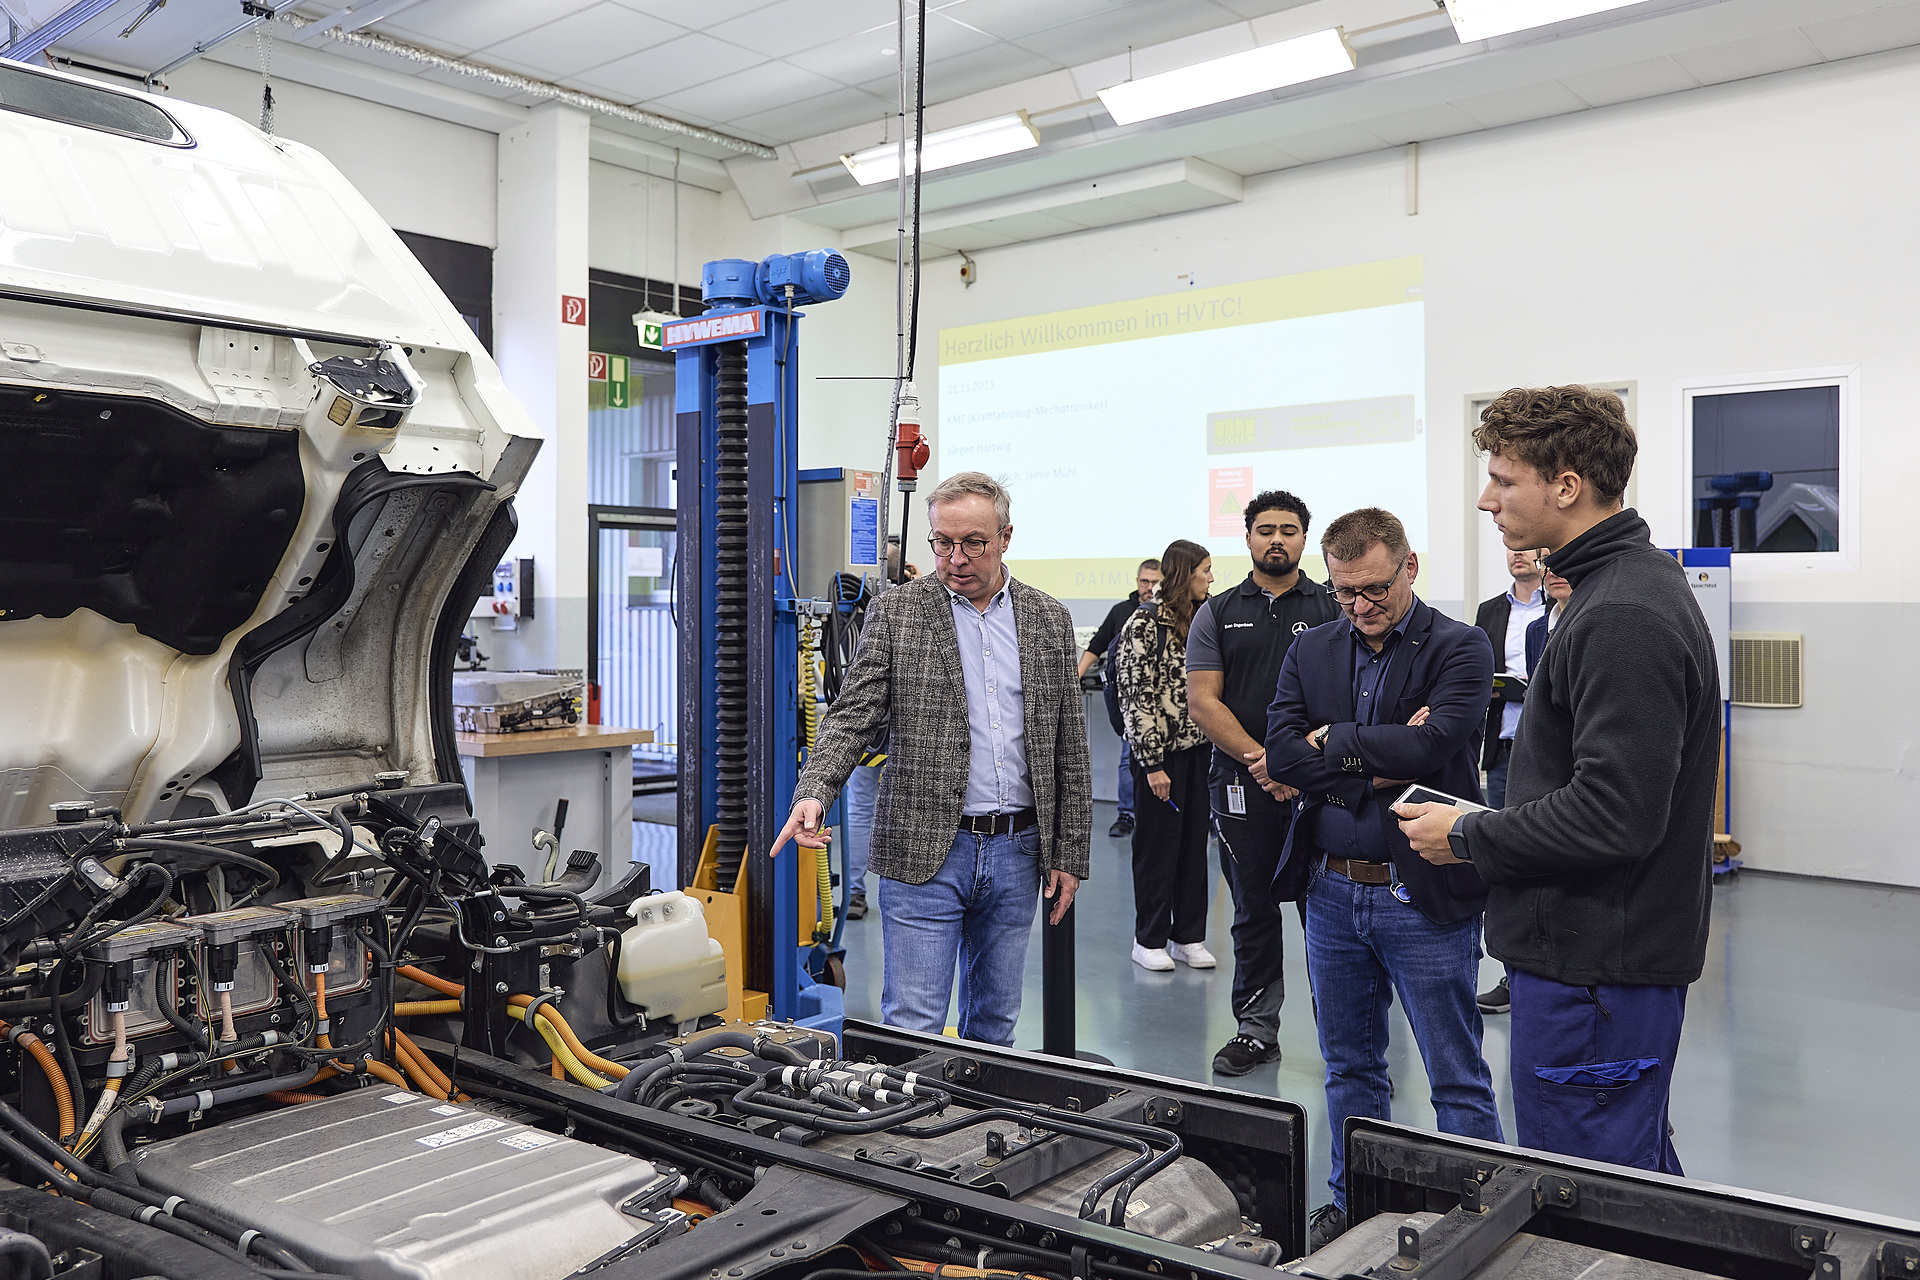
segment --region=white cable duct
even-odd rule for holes
[[[557,84],[448,55],[387,36],[362,31],[344,32],[335,27],[325,32],[328,39],[376,50],[411,62],[459,74],[523,93],[538,95],[586,111],[627,121],[762,160],[778,158],[773,148],[594,95],[572,90]],[[320,20],[284,11],[274,19],[298,31]]]

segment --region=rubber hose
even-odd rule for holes
[[[85,965],[82,985],[58,996],[61,1012],[72,1012],[84,1007],[100,989],[104,981],[105,967],[100,965]],[[53,996],[0,1001],[0,1018],[15,1020],[25,1016],[49,1014],[53,1012]],[[40,980],[45,980],[46,975],[42,975]]]
[[[281,884],[280,873],[265,861],[220,846],[148,837],[133,837],[117,842],[119,849],[172,854],[199,858],[247,870],[262,880],[248,895],[256,898]]]
[[[16,1042],[30,1054],[47,1080],[55,1101],[61,1138],[65,1138],[74,1132],[77,1119],[73,1097],[65,1076],[53,1054],[37,1036],[24,1031],[17,1034]],[[12,1033],[13,1027],[0,1019],[0,1034]]]
[[[611,1086],[614,1082],[594,1074],[576,1057],[550,1023],[536,1015],[533,1027],[547,1043],[555,1058],[564,1064],[567,1072],[577,1083],[596,1090]],[[524,1011],[516,1006],[509,1006],[509,1015],[524,1021]]]

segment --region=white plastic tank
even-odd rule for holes
[[[677,890],[640,897],[627,908],[635,923],[622,934],[618,978],[626,1001],[640,1008],[650,1020],[684,1022],[725,1010],[728,1004],[725,958],[721,944],[708,934],[703,903]]]

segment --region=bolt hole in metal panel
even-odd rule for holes
[[[461,1106],[398,1090],[374,1088],[230,1122],[140,1149],[135,1159],[145,1185],[215,1208],[276,1238],[320,1270],[373,1280],[555,1280],[662,1233],[676,1179],[640,1160]]]

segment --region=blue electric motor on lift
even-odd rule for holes
[[[797,858],[783,859],[777,870],[765,855],[787,812],[799,769],[798,617],[793,575],[798,547],[797,325],[805,316],[794,308],[841,298],[851,281],[844,256],[824,250],[708,262],[702,270],[703,316],[666,324],[662,343],[676,358],[678,540],[677,595],[683,630],[680,663],[681,877],[690,884],[710,830],[715,837],[719,887],[748,894],[745,986],[769,993],[773,1015],[838,1032],[843,1008],[839,988],[813,981],[807,969],[814,952],[797,938]]]

